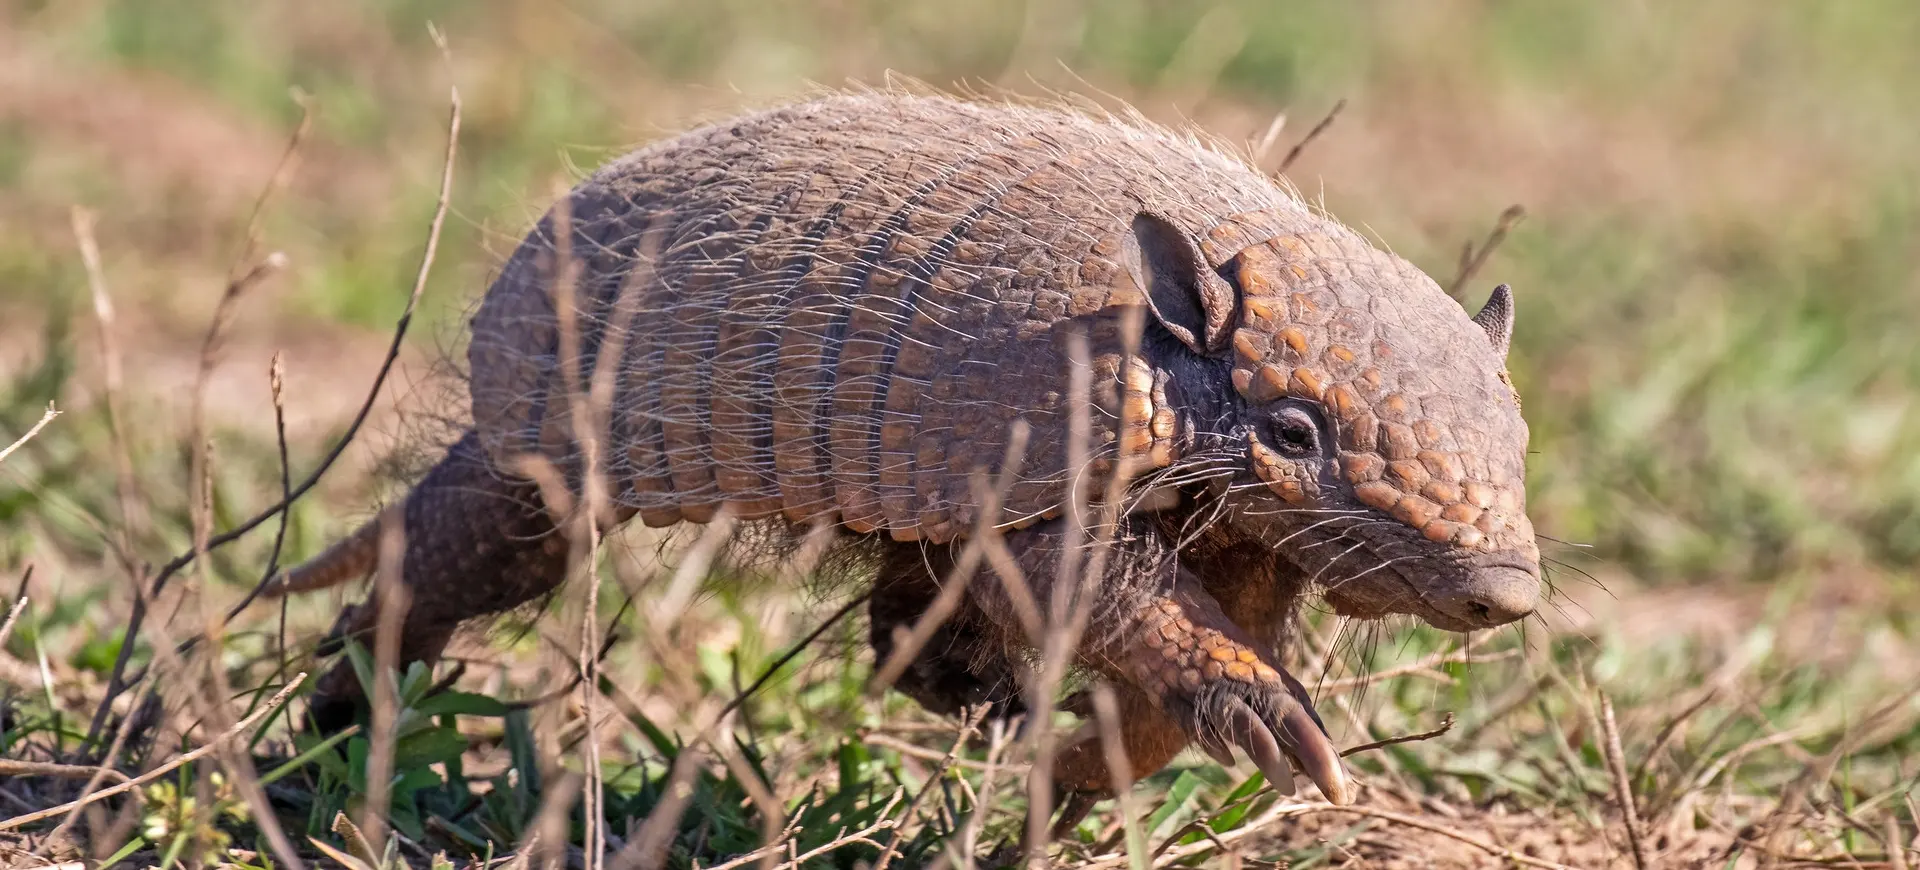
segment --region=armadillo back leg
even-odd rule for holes
[[[413,489],[400,507],[406,541],[401,575],[410,600],[400,635],[399,664],[435,661],[460,625],[470,619],[507,610],[549,592],[566,577],[568,547],[548,516],[534,484],[503,475],[491,468],[475,434],[468,432]],[[364,696],[350,663],[343,660],[319,682],[311,707],[317,727],[334,731],[350,723]],[[343,613],[329,637],[330,645],[352,636],[371,647],[378,618],[377,595],[370,594],[367,601]]]
[[[968,705],[991,704],[990,716],[1009,719],[1026,711],[1019,681],[1020,664],[1008,656],[1009,645],[999,642],[993,627],[982,623],[983,615],[963,601],[961,608],[940,625],[893,686],[914,699],[925,709],[943,715],[959,715]],[[933,604],[952,569],[955,546],[887,540],[868,609],[870,637],[877,667],[889,658],[895,648],[895,631],[911,630]]]

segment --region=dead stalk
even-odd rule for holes
[[[1714,700],[1720,693],[1720,687],[1716,686],[1703,693],[1700,698],[1669,720],[1656,735],[1655,740],[1634,771],[1632,779],[1637,781],[1643,778],[1657,761],[1659,757],[1675,739],[1682,735],[1685,724],[1696,714]]]
[[[587,732],[581,744],[585,781],[582,793],[586,870],[594,870],[605,862],[601,813],[603,787],[599,767],[597,649],[598,564],[601,518],[609,511],[605,484],[600,473],[603,414],[598,414],[582,384],[577,289],[578,264],[573,260],[571,199],[567,191],[560,190],[554,211],[554,276],[549,289],[558,328],[562,387],[582,465],[580,510],[557,520],[570,542],[568,576],[583,574],[584,598],[577,662]],[[606,341],[624,344],[629,283],[615,302],[617,321]],[[602,364],[619,357],[621,347],[602,348]],[[596,384],[605,371],[610,395],[611,367],[596,366]]]
[[[611,867],[615,870],[653,870],[663,865],[680,820],[693,794],[691,782],[701,766],[698,748],[691,744],[681,750],[676,758],[663,791],[664,796],[647,817],[638,831],[614,857]]]
[[[750,863],[766,861],[778,857],[782,850],[788,852],[788,860],[776,864],[772,870],[792,870],[803,866],[813,859],[856,843],[880,847],[872,838],[883,831],[897,826],[891,816],[892,807],[901,799],[901,791],[896,791],[881,812],[877,821],[865,828],[851,832],[843,830],[832,841],[800,854],[791,835],[792,829],[779,841],[705,870],[732,870]]]
[[[147,523],[133,467],[119,398],[124,378],[122,357],[117,340],[115,310],[106,282],[103,265],[95,233],[95,218],[92,213],[76,206],[70,211],[70,222],[88,279],[94,318],[99,331],[100,353],[103,376],[103,392],[116,471],[116,491],[121,523],[117,543],[124,568],[132,573],[138,564],[131,547]]]
[[[26,595],[22,595],[13,604],[4,623],[0,623],[0,647],[3,647],[10,636],[18,620],[28,607],[29,599]],[[31,577],[32,570],[30,566],[27,573],[27,577]]]
[[[289,499],[293,491],[291,480],[285,420],[283,355],[277,351],[272,358],[269,370],[269,383],[275,417],[275,429],[283,499]],[[279,565],[290,520],[291,511],[281,511],[274,540],[269,553],[267,568],[263,571],[261,580],[239,601],[229,608],[223,622],[230,622],[262,595],[279,575]],[[281,600],[281,634],[279,645],[284,648],[285,595],[277,595]]]
[[[1010,491],[1023,460],[1027,434],[1024,427],[1017,426],[1010,434],[999,475],[991,487],[986,486],[984,472],[976,471],[973,488],[980,507],[977,526],[941,587],[940,592],[908,633],[897,641],[893,650],[868,681],[869,692],[879,694],[892,686],[934,634],[959,607],[992,542],[998,542],[996,527],[1004,497]],[[1038,631],[1037,614],[1028,626],[1030,635]]]
[[[91,766],[27,761],[8,759],[0,759],[0,776],[40,776],[63,779],[88,779],[102,772],[102,768]],[[124,783],[129,778],[118,771],[105,769],[106,776]]]
[[[374,686],[367,687],[371,704],[371,730],[366,775],[369,793],[359,825],[373,843],[384,843],[390,796],[388,785],[392,778],[399,701],[397,679],[402,626],[410,601],[403,579],[405,544],[403,523],[397,516],[388,513],[382,523],[375,587]]]
[[[135,709],[131,709],[122,718],[112,740],[95,768],[93,776],[84,784],[76,802],[83,801],[104,783],[109,777],[125,781],[126,776],[111,766],[124,748],[136,718]],[[78,820],[82,805],[78,805],[56,826],[48,841],[57,842],[64,841],[67,833]],[[135,699],[141,698],[150,687],[143,683],[141,691],[134,695]],[[93,840],[97,843],[102,841],[96,836]]]
[[[1288,119],[1286,112],[1278,112],[1270,121],[1259,138],[1250,144],[1249,152],[1253,163],[1257,165],[1264,162],[1284,130]]]
[[[243,271],[244,260],[237,260],[202,341],[191,401],[188,438],[191,450],[188,487],[194,551],[205,555],[213,524],[213,473],[212,444],[206,428],[205,411],[207,389],[220,358],[225,331],[237,314],[239,303],[249,291],[286,267],[286,255],[275,251]],[[190,684],[210,686],[210,692],[191,695],[204,720],[219,724],[228,718],[221,700],[232,695],[225,669],[219,659],[221,622],[213,618],[207,560],[199,559],[196,564],[202,614],[200,637],[206,641],[204,657],[208,681]],[[234,756],[225,745],[217,747],[221,762],[233,773],[234,783],[256,815],[265,814],[260,822],[277,858],[295,868],[302,866],[286,840],[247,760]],[[257,204],[254,222],[282,179],[278,171]],[[257,226],[251,226],[242,256],[249,257],[257,239]],[[193,670],[183,662],[177,673],[192,681]],[[291,158],[291,150],[282,163]]]
[[[731,507],[723,503],[694,544],[686,551],[658,605],[651,621],[652,631],[662,638],[668,636],[691,605],[693,598],[723,546],[732,533],[736,524]]]
[[[862,735],[862,742],[874,747],[886,748],[906,756],[937,762],[942,761],[946,756],[944,752],[922,746],[903,739],[882,733],[869,732]],[[962,758],[953,760],[953,767],[984,771],[990,769],[986,763]],[[998,765],[997,769],[1008,772],[1017,772],[1027,768],[1023,765]]]
[[[718,739],[709,743],[739,783],[761,815],[763,846],[779,844],[783,839],[783,823],[784,810],[768,784],[740,754],[738,747],[728,740]],[[767,853],[760,861],[763,870],[772,866],[775,856]],[[723,719],[720,728],[726,731],[732,730],[728,720]]]
[[[1430,731],[1379,740],[1341,750],[1340,755],[1344,758],[1394,745],[1434,739],[1449,733],[1455,724],[1455,715],[1448,711],[1443,717],[1442,724],[1437,728]]]
[[[1613,703],[1609,695],[1603,691],[1599,693],[1600,719],[1604,734],[1604,747],[1607,763],[1614,781],[1616,800],[1620,807],[1632,854],[1637,870],[1645,870],[1650,866],[1648,854],[1636,807],[1616,721]]]
[[[1092,697],[1094,712],[1105,759],[1121,816],[1126,851],[1137,867],[1143,866],[1146,859],[1146,832],[1141,829],[1138,811],[1133,793],[1134,773],[1125,747],[1118,705],[1111,687],[1102,682],[1094,687]]]
[[[1009,741],[1006,723],[1002,720],[995,720],[989,727],[989,742],[978,796],[962,830],[961,840],[962,865],[965,870],[973,870],[979,837],[996,793],[1002,753]]]
[[[23,435],[4,449],[0,449],[0,462],[4,462],[9,456],[34,437],[61,413],[55,407],[51,401],[40,420]]]
[[[1306,148],[1326,131],[1346,106],[1346,101],[1343,97],[1335,103],[1326,116],[1313,127],[1303,139],[1292,147],[1274,172],[1275,177],[1284,176],[1304,152]],[[1277,130],[1273,135],[1277,136]]]
[[[1526,213],[1522,206],[1514,204],[1503,210],[1485,241],[1476,249],[1470,240],[1463,248],[1459,269],[1454,279],[1447,287],[1447,294],[1457,299],[1468,281],[1479,272],[1492,253],[1504,240],[1510,231],[1525,219]]]
[[[1065,677],[1070,653],[1078,647],[1078,609],[1093,596],[1083,594],[1082,585],[1095,582],[1100,567],[1098,557],[1083,565],[1080,549],[1086,536],[1088,493],[1084,474],[1076,474],[1069,483],[1059,561],[1049,591],[1046,632],[1037,647],[1042,651],[1037,678],[1029,690],[1029,742],[1034,763],[1028,777],[1028,812],[1025,848],[1027,864],[1032,867],[1044,864],[1047,845],[1050,840],[1053,792],[1052,763],[1057,749],[1053,725],[1054,699],[1060,681]],[[1085,333],[1068,335],[1068,403],[1067,468],[1087,469],[1091,423],[1091,360]]]

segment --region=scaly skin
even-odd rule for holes
[[[508,261],[474,314],[468,359],[474,428],[406,500],[407,659],[432,660],[459,622],[545,594],[565,576],[565,552],[533,486],[513,473],[527,453],[546,457],[578,491],[582,465],[563,376],[554,292],[572,292],[583,372],[593,371],[621,323],[603,468],[620,513],[654,525],[708,521],[724,506],[736,517],[827,523],[886,542],[872,606],[878,648],[925,610],[959,547],[984,519],[1007,537],[1040,601],[1057,573],[1070,482],[1101,495],[1116,472],[1128,472],[1120,535],[1075,663],[1119,685],[1135,774],[1150,774],[1190,741],[1221,757],[1237,744],[1278,780],[1290,754],[1335,801],[1353,794],[1301,688],[1281,667],[1279,649],[1302,594],[1322,594],[1338,612],[1363,618],[1404,612],[1456,631],[1501,625],[1531,611],[1540,573],[1524,500],[1525,425],[1503,365],[1513,310],[1504,289],[1472,320],[1421,272],[1304,204],[1252,166],[1192,139],[1129,120],[883,92],[830,96],[738,118],[652,145],[605,166],[546,217]],[[936,710],[987,699],[1012,712],[1032,651],[996,579],[981,576],[952,628],[915,663],[901,687]],[[1083,336],[1092,378],[1087,464],[1069,463],[1070,349]],[[982,518],[975,472],[997,473],[1015,422],[1032,434],[1000,513]],[[286,578],[299,590],[371,570],[365,533]],[[1107,788],[1095,745],[1063,753],[1059,780],[1082,798]],[[323,686],[321,710],[350,710],[357,690],[339,670]],[[343,617],[336,633],[364,630],[374,619],[366,606]]]

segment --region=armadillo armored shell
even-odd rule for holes
[[[1457,334],[1467,315],[1424,275],[1311,209],[1247,162],[1207,143],[1135,121],[1076,112],[893,94],[842,94],[729,120],[649,146],[600,169],[546,218],[510,259],[473,317],[469,356],[474,427],[494,467],[511,470],[518,455],[536,451],[578,470],[575,417],[566,404],[614,353],[602,469],[619,503],[651,525],[709,520],[724,503],[736,517],[838,522],[850,530],[944,543],[981,521],[976,471],[998,472],[1017,420],[1026,425],[1020,473],[993,522],[1017,526],[1061,513],[1075,479],[1096,492],[1121,460],[1137,472],[1176,464],[1186,446],[1160,371],[1133,354],[1152,303],[1135,267],[1141,215],[1165,222],[1237,289],[1198,314],[1204,334],[1182,336],[1218,364],[1216,389],[1254,403],[1292,396],[1324,403],[1339,430],[1341,473],[1363,501],[1443,541],[1466,547],[1527,539],[1518,465],[1487,444],[1526,438],[1517,414],[1477,416],[1474,409],[1513,401],[1496,365],[1459,365],[1447,343],[1404,339],[1419,332]],[[1073,336],[1089,344],[1091,418],[1086,462],[1070,468],[1068,443]],[[569,348],[556,317],[556,288],[577,312],[578,374],[563,371]],[[1269,480],[1290,501],[1301,483]]]

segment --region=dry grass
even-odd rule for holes
[[[1554,611],[1515,630],[1465,640],[1406,625],[1357,627],[1315,614],[1296,656],[1340,745],[1383,744],[1349,760],[1364,790],[1355,809],[1272,795],[1260,780],[1186,756],[1049,847],[1063,866],[1912,866],[1920,725],[1913,568],[1920,555],[1920,360],[1906,335],[1920,298],[1920,128],[1901,102],[1920,19],[1903,3],[1533,8],[1462,0],[1363,11],[1343,4],[1011,3],[959,21],[930,3],[781,10],[748,3],[306,4],[105,0],[74,4],[0,3],[0,445],[0,576],[20,579],[0,642],[1,864],[120,858],[132,865],[434,864],[634,866],[964,866],[1012,856],[1029,823],[1029,771],[1051,734],[933,719],[900,698],[872,692],[858,625],[829,620],[835,593],[803,594],[818,548],[781,565],[731,565],[717,536],[602,529],[588,519],[567,600],[465,639],[440,673],[383,674],[377,649],[349,652],[388,703],[377,728],[321,741],[295,733],[284,705],[340,601],[263,602],[220,622],[272,568],[312,554],[394,488],[375,471],[386,455],[420,452],[411,419],[437,389],[426,375],[471,294],[563,176],[635,141],[820,80],[900,68],[921,78],[1104,89],[1285,159],[1300,187],[1440,276],[1515,284],[1521,313],[1513,366],[1535,430],[1532,503],[1562,569]],[[440,187],[441,106],[449,75],[468,97],[440,269],[418,268]],[[1349,107],[1310,149],[1286,152],[1309,122],[1344,97]],[[412,290],[428,340],[388,340]],[[170,558],[209,547],[211,554],[150,595]],[[431,13],[452,35],[452,71],[422,24]],[[1460,254],[1512,202],[1527,208],[1482,245]],[[266,249],[286,253],[285,274],[256,285]],[[123,652],[131,685],[102,704]],[[393,771],[390,789],[368,787],[373,757]],[[415,390],[372,389],[389,365]]]

